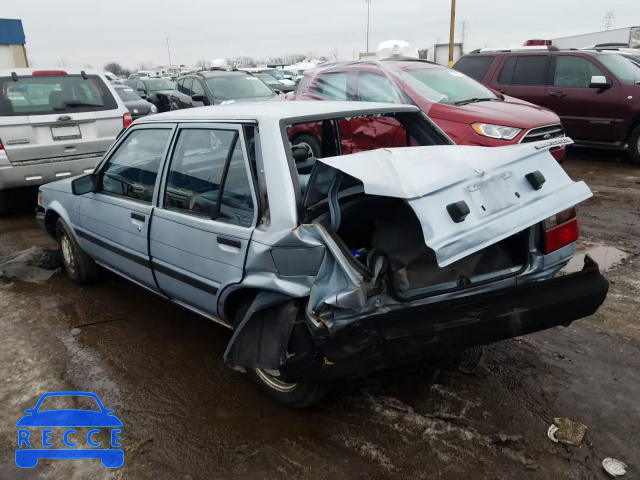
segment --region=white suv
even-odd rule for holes
[[[34,186],[92,171],[95,166],[121,130],[132,122],[131,116],[122,101],[102,74],[92,71],[14,69],[0,71],[0,213],[7,211],[11,198],[11,188]]]

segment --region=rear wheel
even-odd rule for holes
[[[7,191],[0,191],[0,215],[8,214],[10,205],[9,200],[9,196]]]
[[[628,148],[632,163],[636,165],[640,165],[640,127],[638,125],[632,133],[629,140]]]
[[[63,220],[59,218],[56,225],[56,234],[62,255],[63,263],[70,278],[76,283],[81,285],[89,283],[95,279],[97,275],[97,266],[94,260],[83,251],[71,233],[69,228]]]

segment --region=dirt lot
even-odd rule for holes
[[[454,358],[440,358],[419,366],[336,388],[322,404],[304,411],[291,411],[266,400],[243,375],[222,365],[222,354],[231,334],[220,327],[171,305],[108,273],[92,287],[77,288],[62,271],[41,282],[0,281],[0,478],[130,478],[189,479],[212,478],[307,478],[570,479],[609,478],[600,465],[605,457],[619,458],[630,466],[625,478],[640,478],[640,325],[639,320],[640,300],[640,169],[603,154],[574,150],[565,165],[572,178],[586,180],[595,196],[579,208],[582,252],[604,245],[597,260],[604,266],[616,261],[605,273],[612,284],[608,298],[597,314],[572,325],[486,347],[482,367],[472,375],[462,374]],[[124,467],[112,470],[103,469],[98,460],[42,460],[35,469],[19,470],[14,463],[17,434],[15,424],[26,408],[32,408],[42,393],[57,390],[94,391],[123,422]],[[56,247],[36,226],[29,210],[0,220],[0,258],[33,246]],[[589,427],[581,446],[552,443],[546,432],[555,417],[568,417]]]

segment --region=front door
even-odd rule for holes
[[[619,140],[623,135],[617,131],[617,125],[616,118],[620,118],[620,114],[625,112],[625,106],[617,103],[621,95],[618,82],[607,75],[597,66],[587,58],[575,55],[559,55],[554,58],[554,64],[552,80],[546,90],[546,95],[543,105],[552,110],[560,116],[567,136],[577,139],[595,141],[612,141]],[[608,89],[597,88],[590,88],[592,76],[605,76],[612,85]]]
[[[247,249],[255,224],[257,204],[241,125],[187,124],[180,127],[161,192],[159,207],[154,210],[150,236],[150,249],[153,267],[159,287],[173,300],[209,317],[218,317],[217,300],[224,287],[241,281]]]
[[[151,269],[148,247],[148,231],[155,196],[159,170],[167,151],[173,128],[168,126],[146,126],[129,131],[106,162],[100,167],[98,175],[98,188],[96,192],[85,194],[80,200],[80,226],[77,232],[81,246],[88,254],[107,267],[152,290],[157,290]]]

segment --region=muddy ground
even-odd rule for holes
[[[225,329],[171,305],[107,272],[97,284],[79,289],[61,271],[40,282],[0,281],[0,478],[94,478],[191,479],[209,478],[292,479],[312,478],[547,479],[609,479],[600,464],[605,457],[615,457],[630,465],[625,478],[640,478],[640,325],[639,321],[640,263],[640,168],[622,162],[613,155],[574,150],[565,165],[572,178],[585,180],[596,195],[580,207],[581,252],[599,246],[614,247],[628,255],[605,272],[612,285],[604,306],[592,317],[559,328],[486,347],[482,366],[473,375],[463,374],[454,358],[439,358],[422,365],[335,388],[322,404],[303,411],[288,410],[265,399],[244,375],[224,367],[221,356],[231,335]],[[15,425],[25,408],[32,408],[42,393],[57,390],[93,391],[121,418],[125,463],[121,469],[107,470],[96,460],[41,460],[35,469],[21,470],[13,463],[18,434]],[[31,210],[0,219],[0,258],[33,246],[56,247],[35,225]],[[589,427],[580,447],[553,443],[546,436],[554,417],[568,417]],[[605,250],[600,262],[618,259],[615,250]]]

